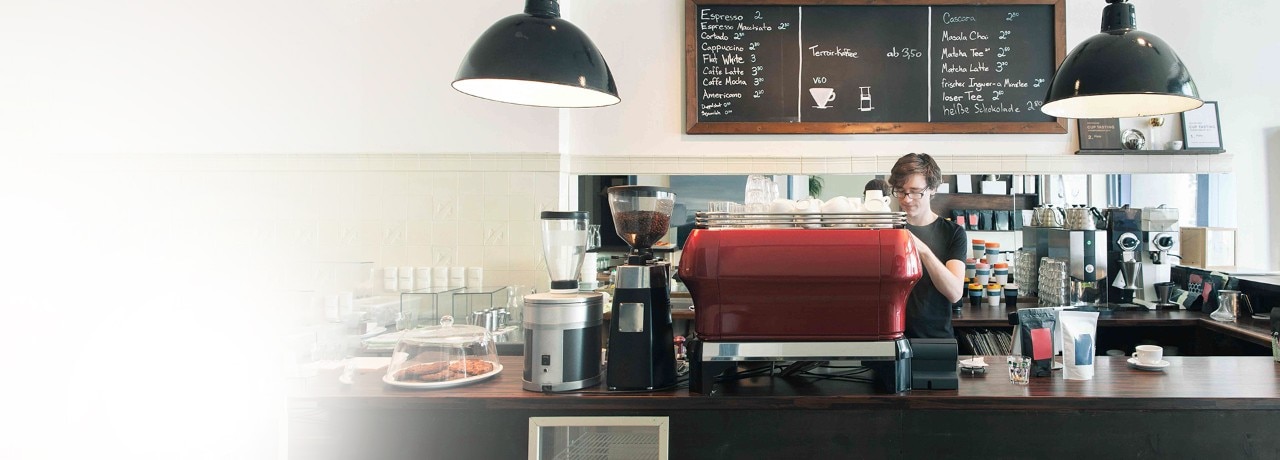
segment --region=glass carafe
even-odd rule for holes
[[[1218,296],[1219,307],[1210,315],[1212,319],[1219,321],[1228,322],[1235,321],[1240,313],[1240,299],[1244,300],[1245,305],[1250,313],[1252,309],[1247,296],[1243,295],[1240,291],[1232,290],[1220,290]]]

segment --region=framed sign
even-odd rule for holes
[[[1218,106],[1216,101],[1206,101],[1202,107],[1181,113],[1182,127],[1185,139],[1185,148],[1189,150],[1198,149],[1223,149]]]
[[[1121,132],[1118,118],[1113,118],[1107,119],[1078,119],[1078,130],[1080,150],[1114,150],[1121,149]]]

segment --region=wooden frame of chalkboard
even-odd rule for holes
[[[685,0],[685,126],[687,134],[824,134],[925,133],[1066,134],[1066,119],[1049,117],[1039,111],[1048,81],[1065,56],[1065,0]],[[1017,44],[1026,45],[1019,57]]]

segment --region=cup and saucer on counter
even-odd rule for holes
[[[985,373],[989,365],[985,361],[984,357],[980,356],[975,356],[971,358],[959,361],[960,369],[972,373],[976,373],[980,372]]]
[[[1160,371],[1169,366],[1169,362],[1163,359],[1163,348],[1156,345],[1138,345],[1132,357],[1127,360],[1130,366],[1140,370],[1155,371]]]

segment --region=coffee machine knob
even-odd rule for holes
[[[1122,251],[1136,251],[1142,241],[1134,233],[1127,232],[1120,235],[1117,240],[1117,244]]]

